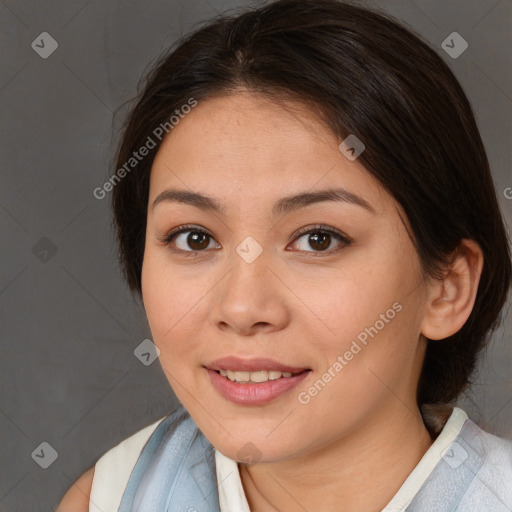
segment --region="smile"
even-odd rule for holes
[[[213,370],[208,368],[204,368],[207,372],[213,387],[221,397],[237,405],[252,406],[264,405],[271,402],[281,396],[284,396],[312,373],[309,369],[296,373],[264,370],[256,371]]]
[[[260,383],[275,380],[282,378],[288,378],[301,372],[294,374],[291,372],[285,372],[272,370],[244,371],[237,371],[220,369],[218,372],[221,376],[226,377],[231,381],[241,383]]]

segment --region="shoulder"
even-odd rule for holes
[[[465,424],[461,436],[473,449],[479,453],[483,460],[483,467],[493,467],[501,470],[502,474],[512,475],[512,440],[503,438],[490,433],[484,430],[470,419],[468,419]]]
[[[512,506],[512,440],[502,438],[485,431],[475,423],[468,419],[459,437],[480,457],[481,463],[469,488],[466,497],[469,502],[479,502],[482,506],[486,504],[486,510],[510,510]]]
[[[86,471],[68,490],[64,496],[56,509],[56,512],[89,512],[89,500],[94,474],[94,466]]]
[[[114,465],[120,467],[128,465],[130,466],[131,461],[135,462],[141,452],[143,447],[151,435],[162,421],[168,417],[165,416],[138,431],[120,442],[100,457],[96,463],[96,470],[98,470],[105,465]]]
[[[56,512],[103,512],[116,511],[131,473],[144,446],[158,426],[164,419],[174,420],[185,411],[181,405],[177,410],[170,415],[163,417],[138,431],[123,440],[103,454],[97,461],[95,465],[87,470],[68,490],[57,507]]]
[[[109,512],[117,511],[130,476],[133,469],[146,443],[162,421],[170,416],[165,416],[138,431],[120,442],[99,458],[95,465],[95,470],[90,495],[90,512]]]

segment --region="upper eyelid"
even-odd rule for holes
[[[162,240],[165,241],[165,240],[187,232],[192,231],[200,232],[206,234],[212,238],[216,238],[210,233],[210,231],[205,228],[199,226],[193,225],[182,225],[177,227],[164,233]]]
[[[296,231],[294,234],[295,237],[304,235],[313,232],[324,232],[336,235],[348,240],[351,240],[351,237],[342,231],[324,224],[316,224],[318,225],[307,226]]]

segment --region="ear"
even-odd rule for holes
[[[454,334],[461,329],[470,315],[474,305],[484,261],[483,253],[480,247],[475,241],[468,239],[463,239],[457,249],[452,256],[452,262],[443,280],[433,280],[429,289],[425,315],[423,319],[421,333],[427,338],[433,340],[441,340]]]

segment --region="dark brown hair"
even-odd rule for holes
[[[462,238],[474,239],[483,250],[485,261],[475,305],[469,319],[459,332],[441,341],[429,341],[418,389],[418,404],[452,402],[467,386],[479,353],[496,327],[510,286],[511,266],[507,237],[496,196],[485,150],[470,104],[458,81],[440,56],[417,36],[385,14],[336,0],[281,0],[231,16],[219,17],[186,37],[161,58],[142,84],[143,88],[127,120],[117,155],[116,169],[123,167],[136,150],[144,145],[157,126],[169,121],[173,113],[192,98],[201,101],[218,94],[234,93],[241,88],[267,95],[271,100],[292,99],[314,108],[318,115],[340,140],[354,133],[367,147],[358,160],[389,192],[404,209],[412,230],[411,235],[426,276],[440,277]],[[159,144],[155,147],[113,188],[113,210],[122,266],[131,290],[141,294],[141,272],[144,250],[150,169]]]

